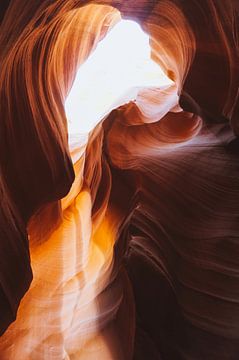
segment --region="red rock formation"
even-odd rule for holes
[[[0,359],[48,359],[137,359],[196,360],[207,359],[236,360],[239,356],[239,299],[238,200],[239,196],[238,161],[238,88],[239,80],[238,53],[238,5],[236,1],[204,0],[116,1],[12,0],[2,20],[0,36],[0,186],[2,197],[0,208],[0,306]],[[138,21],[149,35],[153,58],[173,81],[173,85],[165,90],[156,88],[142,89],[136,100],[113,111],[92,132],[86,145],[76,138],[68,145],[67,125],[64,103],[78,68],[121,16]]]

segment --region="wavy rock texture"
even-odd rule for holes
[[[64,0],[12,0],[2,17],[0,37],[0,114],[0,188],[2,197],[0,211],[0,305],[0,360],[102,359],[235,360],[239,359],[239,178],[238,157],[239,109],[238,2],[231,0],[90,1]],[[64,103],[79,67],[121,17],[136,20],[149,35],[153,58],[174,83],[165,89],[155,88],[141,88],[136,100],[113,110],[91,133],[87,142],[76,136],[68,137]]]

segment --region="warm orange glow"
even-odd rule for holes
[[[238,214],[239,192],[238,142],[239,125],[238,106],[238,25],[236,1],[104,0],[101,6],[98,1],[64,0],[11,0],[1,24],[0,39],[0,327],[0,360],[197,360],[237,360],[239,352],[239,285]]]

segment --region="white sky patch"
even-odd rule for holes
[[[65,103],[65,109],[68,122],[68,131],[70,135],[77,134],[86,134],[90,131],[113,109],[130,101],[135,99],[140,88],[145,87],[167,87],[173,83],[163,72],[161,68],[150,58],[150,52],[149,37],[136,22],[128,20],[120,20],[107,35],[97,46],[95,50],[83,64],[79,68],[72,87]]]

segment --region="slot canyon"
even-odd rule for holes
[[[10,0],[1,2],[0,17],[0,314],[0,360],[239,360],[239,6],[239,0]]]

